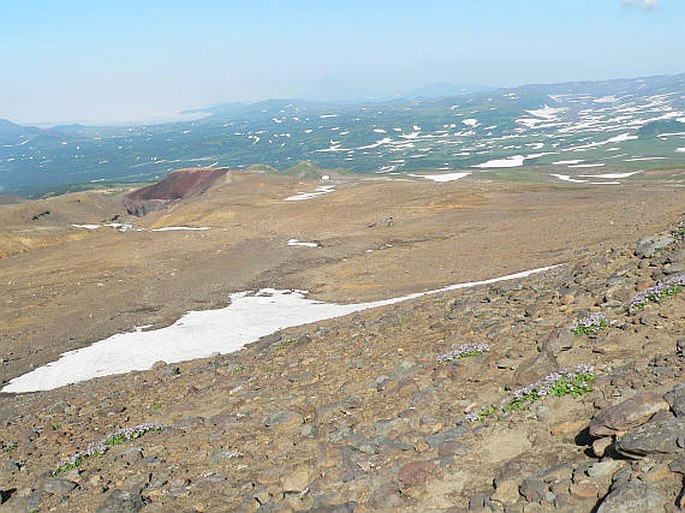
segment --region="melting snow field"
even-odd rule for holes
[[[102,226],[116,229],[122,232],[137,231],[163,232],[174,231],[206,231],[211,229],[208,227],[195,227],[179,226],[163,227],[147,230],[143,228],[134,228],[132,224],[112,223],[108,223],[103,225],[93,224],[72,224],[71,226],[75,228],[94,230],[99,228]]]
[[[321,196],[332,192],[335,190],[334,186],[318,186],[314,192],[308,193],[299,193],[295,195],[285,198],[285,201],[300,201],[307,200]]]
[[[426,179],[437,182],[446,182],[455,181],[470,175],[473,173],[467,172],[458,172],[456,173],[434,174],[408,174],[407,176]]]
[[[550,177],[551,176],[563,181],[580,184],[585,183],[591,185],[621,185],[621,183],[616,181],[589,181],[591,180],[573,178],[572,176],[568,175],[550,173]],[[600,178],[607,177],[611,177],[614,175],[609,174],[605,175],[578,175],[580,176],[585,177]]]
[[[492,160],[472,166],[478,168],[502,168],[519,167],[523,165],[525,157],[521,155],[516,155],[508,158]]]
[[[296,239],[291,239],[287,241],[287,246],[295,246],[308,247],[312,247],[314,248],[319,247],[319,244],[315,242],[306,242],[300,241]]]
[[[170,227],[165,227],[152,229],[149,231],[155,232],[178,231],[205,231],[211,229],[208,227],[193,227],[175,226]]]
[[[338,317],[367,309],[394,304],[426,295],[523,278],[552,269],[558,266],[548,266],[486,280],[457,284],[434,290],[379,301],[344,305],[307,299],[302,291],[263,289],[256,293],[244,292],[231,294],[229,306],[221,309],[189,312],[172,325],[162,329],[118,334],[84,348],[65,353],[57,360],[11,380],[2,390],[6,394],[49,390],[93,378],[124,373],[134,370],[146,370],[160,360],[170,363],[207,357],[217,352],[226,353],[237,351],[247,344],[282,329]]]

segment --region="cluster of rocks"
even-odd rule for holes
[[[576,436],[577,445],[586,445],[591,456],[596,458],[576,463],[566,462],[554,465],[528,475],[521,475],[517,465],[506,466],[494,479],[494,489],[490,494],[483,493],[472,496],[467,511],[519,513],[554,511],[596,511],[600,513],[666,512],[683,507],[685,464],[685,384],[679,384],[663,396],[650,392],[641,393],[600,411]],[[569,427],[579,427],[577,422]]]
[[[672,235],[673,241],[647,255],[622,248],[596,248],[573,264],[530,279],[424,298],[277,333],[234,354],[171,365],[159,364],[149,371],[99,379],[39,394],[0,398],[0,443],[0,501],[3,511],[178,511],[313,512],[382,511],[478,511],[482,512],[595,511],[601,513],[673,510],[680,506],[685,468],[685,386],[680,384],[685,364],[679,334],[685,330],[681,295],[631,316],[622,308],[632,295],[662,275],[666,264],[676,262],[683,240]],[[499,401],[517,387],[528,385],[553,370],[590,362],[600,372],[592,392],[579,398],[554,396],[481,423],[463,422],[464,415],[479,407]],[[104,456],[88,458],[80,467],[53,476],[59,461],[109,432],[145,422],[158,422],[171,427],[112,448]],[[593,336],[574,336],[568,328],[575,319],[603,311],[613,323]],[[440,365],[437,357],[465,343],[487,342],[491,352]]]

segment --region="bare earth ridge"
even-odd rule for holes
[[[344,303],[381,299],[553,264],[561,267],[519,281],[444,293],[279,332],[236,353],[93,380],[43,393],[0,397],[1,440],[0,491],[2,507],[12,511],[257,511],[590,511],[599,503],[605,510],[638,487],[665,511],[676,506],[682,477],[667,465],[683,455],[651,452],[634,462],[615,453],[636,438],[655,421],[646,418],[626,429],[628,438],[602,457],[585,431],[595,413],[649,390],[660,397],[679,383],[683,364],[677,341],[683,327],[681,295],[631,314],[623,309],[635,293],[683,270],[683,189],[652,180],[618,187],[568,186],[486,180],[431,183],[419,180],[333,179],[334,192],[305,201],[284,201],[299,192],[312,192],[321,184],[268,175],[230,172],[206,192],[140,218],[127,216],[120,195],[90,192],[0,207],[0,267],[5,307],[0,312],[0,378],[3,382],[57,358],[60,353],[142,325],[166,326],[186,311],[223,306],[230,292],[266,287],[306,289],[313,298]],[[598,375],[593,391],[580,397],[551,397],[482,423],[463,422],[464,416],[553,371],[579,364],[593,364]],[[61,461],[114,431],[148,421],[166,426],[82,461],[79,467],[52,476]],[[615,322],[595,336],[572,335],[569,325],[595,311]],[[490,354],[440,365],[436,357],[463,344],[488,342]],[[648,256],[636,250],[637,239],[656,234],[673,240]],[[654,406],[662,422],[678,422],[678,408]],[[319,247],[287,246],[290,239],[319,243]]]

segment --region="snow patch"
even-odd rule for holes
[[[504,168],[519,167],[523,165],[525,158],[523,155],[516,155],[503,159],[498,159],[492,160],[476,165],[472,166],[472,167],[484,169],[489,168]]]
[[[666,157],[659,156],[655,156],[653,157],[635,157],[627,159],[624,159],[624,162],[631,162],[646,161],[665,160],[668,158]]]
[[[310,193],[302,192],[292,196],[285,198],[285,201],[300,201],[312,199],[333,192],[335,189],[335,187],[326,185],[317,187],[315,191]]]
[[[577,159],[575,160],[564,160],[558,161],[551,163],[554,165],[571,165],[578,164],[584,161],[584,159]]]
[[[433,174],[408,174],[407,176],[422,178],[437,182],[446,182],[455,181],[470,175],[473,173],[469,172],[455,172],[457,173]]]
[[[604,142],[604,144],[611,143],[615,143],[638,139],[638,135],[632,135],[628,133],[626,133],[610,138]]]
[[[125,373],[135,370],[146,370],[159,361],[172,363],[210,356],[215,353],[228,353],[236,351],[262,337],[283,329],[347,315],[355,312],[394,304],[427,295],[524,278],[557,267],[549,266],[485,280],[457,284],[426,292],[421,292],[385,300],[347,305],[322,302],[306,298],[303,291],[263,289],[256,293],[242,292],[231,294],[229,306],[218,310],[191,311],[170,326],[158,330],[136,331],[115,335],[84,348],[63,353],[59,359],[13,379],[1,391],[5,393],[19,393],[49,390],[98,377]]]
[[[571,165],[567,166],[570,168],[592,168],[603,167],[606,165],[603,163],[594,163],[592,164],[581,164]]]
[[[181,231],[206,231],[211,229],[208,227],[197,227],[175,226],[171,226],[169,227],[164,227],[151,229],[150,231],[155,232]]]
[[[300,241],[297,239],[289,239],[286,244],[290,246],[313,247],[312,248],[320,247],[320,244],[315,242],[306,242]]]

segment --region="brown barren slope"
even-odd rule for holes
[[[555,263],[564,265],[527,279],[444,293],[278,332],[234,353],[94,380],[42,393],[0,397],[0,495],[5,511],[284,512],[579,512],[676,511],[682,497],[684,397],[681,381],[685,373],[685,291],[631,312],[624,309],[636,292],[685,271],[684,190],[654,183],[611,188],[498,183],[477,180],[438,185],[420,182],[361,180],[337,183],[335,193],[299,203],[283,200],[294,193],[313,190],[319,184],[236,172],[229,182],[135,222],[137,228],[180,226],[211,227],[200,232],[88,231],[84,238],[0,259],[7,310],[2,311],[3,370],[10,376],[54,357],[56,352],[138,324],[169,322],[180,311],[220,304],[228,291],[263,286],[313,288],[316,297],[340,300],[383,297]],[[561,368],[591,363],[597,374],[592,390],[578,396],[548,396],[477,423],[462,422],[465,414],[507,398],[516,390]],[[165,429],[110,447],[106,454],[83,459],[78,466],[53,475],[60,462],[110,433],[145,422],[161,423]],[[464,343],[488,343],[491,352],[442,365],[436,358]],[[571,325],[591,313],[606,315],[611,324],[593,335],[572,334]],[[319,241],[319,248],[287,247],[288,238]],[[588,434],[599,425],[609,436]]]

